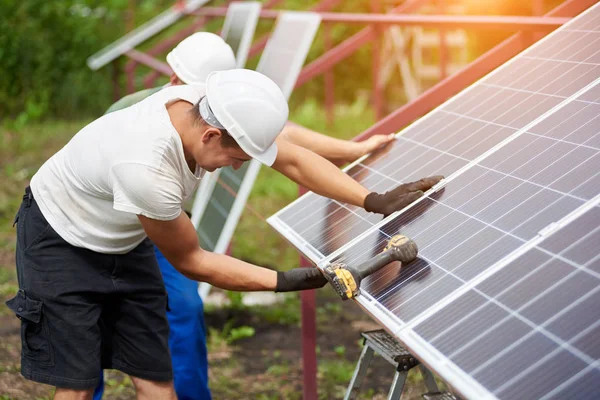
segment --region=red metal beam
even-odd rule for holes
[[[472,16],[450,15],[400,15],[378,14],[339,13],[331,12],[316,12],[321,18],[322,22],[353,24],[365,24],[388,25],[399,24],[413,26],[455,28],[468,29],[505,30],[516,31],[520,30],[549,31],[555,29],[568,21],[568,18],[556,17],[516,16],[488,16],[484,15]],[[195,15],[214,16],[223,16],[227,9],[219,7],[206,7],[194,12]],[[276,19],[282,11],[274,10],[263,10],[259,13],[261,18]]]
[[[259,39],[254,43],[249,52],[249,57],[253,57],[262,51],[266,45],[271,34],[265,34]],[[313,8],[308,10],[313,12],[324,11],[329,10],[340,2],[340,0],[323,0]],[[269,10],[264,10],[264,7],[263,11],[269,12]]]
[[[297,80],[295,87],[299,87],[316,76],[322,73],[352,54],[363,45],[376,38],[376,32],[373,26],[368,26],[344,41],[334,48],[304,67]],[[408,0],[402,5],[391,10],[391,13],[409,13],[414,11],[428,0]]]
[[[355,140],[363,140],[375,134],[384,134],[395,132],[425,114],[468,86],[516,55],[535,41],[530,33],[521,32],[512,36],[484,54],[457,73],[443,80],[425,92],[413,101],[401,107],[356,137]],[[597,0],[568,0],[560,6],[545,15],[551,17],[575,16],[597,2]]]
[[[157,59],[147,54],[134,49],[132,49],[125,53],[126,55],[140,64],[145,65],[163,74],[168,75],[172,75],[172,70],[168,64]]]

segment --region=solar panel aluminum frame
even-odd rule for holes
[[[299,21],[309,24],[300,44],[294,50],[294,59],[291,68],[286,77],[285,82],[277,82],[287,100],[291,95],[307,55],[321,22],[321,18],[319,14],[312,12],[300,12],[294,11],[292,12],[281,12],[278,17],[274,30],[270,39],[267,43],[257,66],[256,71],[260,72],[268,76],[271,75],[267,72],[268,64],[267,66],[268,58],[263,55],[275,50],[275,43],[273,39],[276,35],[285,37],[285,32],[283,31],[288,23]]]
[[[272,37],[283,35],[284,38],[286,33],[281,30],[289,21],[301,21],[309,24],[300,46],[294,48],[294,57],[293,62],[284,82],[278,82],[286,99],[290,97],[296,81],[313,41],[321,21],[319,14],[308,12],[282,12],[277,20]],[[222,231],[213,250],[216,253],[225,253],[233,235],[262,164],[253,158],[249,164],[231,209]],[[194,209],[198,210],[197,214],[192,214],[194,225],[197,229],[215,188],[222,170],[218,169],[210,174],[205,185],[201,186],[194,202]],[[256,71],[266,74],[264,70],[267,66],[264,55],[276,51],[270,39],[263,52]],[[208,283],[199,283],[199,293],[202,298],[206,298],[211,287]],[[256,11],[256,5],[251,9]],[[242,50],[242,43],[238,49]],[[258,9],[256,19],[260,10]],[[245,32],[250,32],[248,28]]]
[[[94,54],[86,60],[88,67],[93,70],[97,70],[143,42],[153,36],[165,29],[187,14],[196,10],[208,2],[208,0],[188,0],[184,5],[182,9],[178,9],[175,7],[171,7],[144,24],[131,31]]]
[[[262,6],[262,2],[252,1],[237,2],[233,2],[229,4],[221,33],[221,37],[227,42],[230,31],[234,28],[233,23],[237,14],[241,14],[246,16],[245,23],[243,27],[243,31],[238,48],[235,55],[236,63],[236,68],[244,68],[249,53],[253,38],[260,14]]]
[[[562,108],[574,101],[583,94],[600,84],[600,78],[598,78],[563,101],[550,109],[511,135],[458,170],[431,189],[423,196],[403,209],[392,214],[364,232],[320,261],[318,265],[326,266],[330,261],[371,233],[416,206],[452,181],[469,169],[475,166],[489,156],[527,132],[531,128],[538,124]]]
[[[469,399],[496,399],[496,397],[419,335],[412,329],[415,327],[489,277],[539,244],[550,236],[569,224],[593,208],[600,205],[600,194],[561,219],[548,226],[535,237],[494,264],[484,272],[471,280],[432,306],[426,311],[407,324],[401,322],[370,295],[366,292],[354,299],[364,311],[384,326],[389,333],[396,338],[422,362],[435,372],[446,382],[452,382],[452,387],[462,396]]]
[[[580,206],[565,216],[541,229],[536,236],[506,255],[484,271],[441,299],[408,323],[404,323],[384,307],[373,297],[366,292],[355,301],[372,317],[386,327],[389,333],[397,338],[427,365],[453,386],[463,397],[477,399],[496,398],[493,394],[452,362],[412,329],[476,285],[504,267],[545,239],[580,216],[587,211],[600,203],[600,194]],[[288,235],[284,232],[296,234],[277,218],[284,210],[288,209],[300,199],[280,211],[269,219],[269,223],[282,234],[305,254],[318,253],[322,258],[310,259],[320,268],[324,268],[332,260],[370,233],[416,206],[426,198],[496,151],[525,133],[531,128],[575,100],[580,96],[600,84],[600,78],[597,78],[520,129],[446,178],[444,182],[431,190],[424,197],[405,209],[390,216],[326,257],[307,244],[301,237]],[[472,89],[474,85],[445,102],[440,108],[459,98]],[[346,171],[368,157],[363,157],[345,169]],[[503,66],[490,73],[487,77],[501,71]],[[421,123],[427,116],[409,126]],[[550,40],[554,33],[541,41]],[[504,65],[514,62],[515,57]],[[409,127],[397,134],[398,137]],[[520,54],[527,54],[528,49]]]
[[[382,306],[368,293],[361,294],[355,300],[364,311],[387,328],[389,332],[399,340],[424,363],[437,373],[448,382],[452,382],[455,389],[466,398],[479,399],[492,399],[496,398],[472,378],[439,352],[425,340],[412,330],[413,326],[423,321],[473,287],[546,238],[557,230],[571,222],[585,212],[600,203],[600,195],[585,203],[563,218],[547,226],[538,232],[538,235],[512,252],[472,279],[430,307],[408,324],[403,323]],[[596,86],[600,85],[600,77],[595,80],[537,118],[530,123],[459,170],[446,179],[444,185],[430,190],[431,194],[440,189],[463,172],[521,135],[529,129]],[[366,236],[393,219],[425,200],[428,196],[423,197],[404,209],[388,217],[365,232],[318,263],[317,267],[322,269],[329,265],[329,262]]]
[[[475,165],[480,161],[522,134],[529,128],[573,100],[587,89],[593,87],[597,81],[594,81],[545,113],[484,153],[441,181],[434,187],[427,191],[424,196],[407,207],[390,215],[341,247],[328,256],[324,255],[310,244],[295,231],[278,217],[295,206],[309,196],[316,196],[312,191],[300,197],[268,218],[267,222],[289,242],[300,251],[300,253],[317,266],[323,265],[346,249],[350,247],[372,231],[373,229],[383,225],[394,219],[402,213],[417,205],[428,197],[444,187],[449,181]],[[467,88],[438,106],[416,121],[396,133],[396,138],[402,136],[408,129],[423,123],[436,111],[460,99],[475,89],[478,83],[501,72],[521,55],[525,55],[534,50],[538,45],[550,40],[555,36],[557,31],[554,31],[517,55]],[[365,155],[343,169],[345,173],[371,155]],[[598,4],[589,8],[600,7]]]

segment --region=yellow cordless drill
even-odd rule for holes
[[[356,297],[360,294],[360,282],[365,278],[393,261],[399,261],[404,265],[412,261],[417,257],[418,251],[416,243],[409,238],[403,235],[395,235],[390,239],[383,252],[369,260],[355,267],[342,263],[338,263],[327,266],[323,271],[323,274],[327,279],[338,295],[344,300]]]

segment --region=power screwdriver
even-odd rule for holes
[[[417,257],[418,251],[416,243],[411,239],[403,235],[394,235],[388,242],[383,252],[369,260],[355,267],[342,263],[337,263],[330,265],[323,269],[323,274],[327,279],[338,295],[344,300],[356,297],[360,294],[360,282],[365,278],[393,261],[399,261],[404,265],[412,261]]]

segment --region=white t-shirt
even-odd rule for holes
[[[86,248],[100,253],[121,254],[129,252],[145,239],[146,235],[136,214],[159,220],[172,220],[180,215],[183,202],[193,194],[204,171],[197,167],[194,174],[190,170],[184,156],[183,146],[179,135],[172,124],[165,105],[173,100],[182,99],[194,104],[205,94],[205,86],[182,85],[165,88],[132,106],[106,115],[92,122],[77,133],[68,144],[48,160],[32,178],[31,189],[42,213],[54,230],[66,241],[74,246]]]

